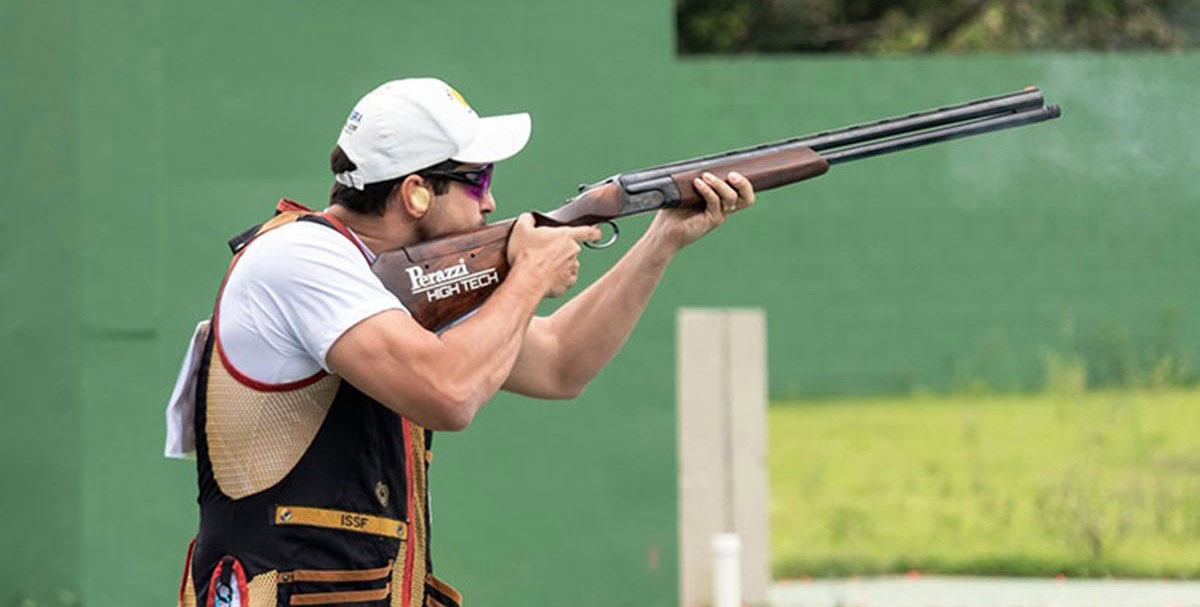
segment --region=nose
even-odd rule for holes
[[[496,210],[496,202],[489,188],[480,200],[480,209],[481,213],[485,214],[493,212]]]

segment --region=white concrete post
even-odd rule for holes
[[[741,607],[742,589],[741,591],[740,537],[737,533],[716,533],[712,537],[712,603],[713,607]]]
[[[680,309],[677,318],[677,398],[679,485],[680,593],[682,607],[707,607],[717,605],[714,534],[734,533],[740,541],[740,601],[735,604],[766,605],[769,582],[768,501],[766,458],[766,374],[765,317],[760,309]]]

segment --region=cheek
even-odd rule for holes
[[[461,226],[471,223],[478,217],[478,204],[472,200],[445,199],[435,202],[430,208],[424,220],[429,224],[450,230],[461,229]]]
[[[480,203],[476,200],[468,197],[464,197],[458,201],[453,210],[453,214],[456,219],[463,221],[472,221],[476,219],[480,216]]]

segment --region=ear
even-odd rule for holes
[[[405,178],[396,190],[398,197],[397,203],[401,204],[409,216],[419,219],[426,213],[433,199],[433,193],[430,186],[421,176],[413,174]]]

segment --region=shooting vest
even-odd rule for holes
[[[348,604],[399,607],[457,607],[462,599],[456,591],[432,576],[429,555],[427,475],[433,433],[389,410],[338,377],[322,372],[287,384],[264,384],[240,374],[228,361],[218,338],[220,292],[197,379],[195,426],[200,518],[200,531],[189,547],[179,597],[180,607],[252,607]],[[358,246],[350,232],[336,219],[285,200],[279,203],[275,217],[229,241],[235,254],[220,291],[244,251],[260,234],[295,221],[312,221],[339,231]]]

